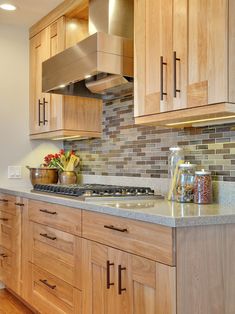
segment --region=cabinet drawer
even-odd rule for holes
[[[81,264],[80,266],[81,258],[81,239],[78,237],[50,227],[32,222],[30,222],[29,234],[30,240],[30,250],[29,248],[30,255],[29,260],[33,263],[61,279],[74,286],[79,287],[81,284],[80,276]]]
[[[28,204],[29,212],[29,219],[36,222],[50,226],[54,227],[61,230],[77,235],[81,235],[81,210],[50,203],[30,200]]]
[[[19,197],[16,197],[8,194],[0,193],[0,210],[2,211],[16,215],[17,209],[16,203],[21,203],[17,200],[19,200]]]
[[[67,283],[53,275],[30,263],[29,264],[30,298],[30,302],[40,313],[47,314],[55,313],[58,314],[81,314],[81,292]]]
[[[9,214],[5,212],[0,211],[0,246],[2,246],[7,249],[11,251],[15,251],[15,246],[14,235],[16,231],[16,216]]]
[[[172,228],[154,224],[137,221],[93,212],[83,211],[83,237],[115,247],[144,257],[170,265],[175,265],[175,230]]]
[[[0,267],[1,279],[8,287],[10,279],[12,275],[12,267],[13,257],[13,253],[5,248],[0,246]]]

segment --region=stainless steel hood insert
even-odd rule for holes
[[[62,94],[70,94],[77,89],[72,86],[75,83],[88,79],[92,76],[102,73],[114,74],[120,76],[133,77],[133,41],[129,39],[100,32],[99,32],[92,35],[70,48],[69,48],[42,63],[42,91],[46,92]],[[80,91],[78,94],[83,93],[88,93],[80,96],[88,97],[92,97],[86,89],[85,82],[78,84]],[[95,95],[96,98],[99,95]]]

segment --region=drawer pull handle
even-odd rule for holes
[[[110,286],[115,284],[112,282],[111,284],[110,279],[110,266],[114,266],[114,263],[110,263],[110,261],[107,261],[107,289],[110,289]]]
[[[56,237],[54,237],[50,236],[45,233],[44,235],[44,233],[40,233],[41,236],[54,241],[55,239],[56,241]]]
[[[17,202],[14,204],[17,206],[21,206],[19,207],[24,206],[24,203],[21,203]]]
[[[127,267],[123,267],[120,265],[118,265],[118,294],[121,295],[122,293],[122,291],[126,291],[126,288],[122,288],[122,271],[127,269],[125,268]]]
[[[4,202],[7,203],[9,201],[6,199],[0,199],[0,202]]]
[[[8,257],[6,254],[2,253],[1,252],[0,256],[4,258]]]
[[[41,212],[53,215],[56,215],[58,213],[56,212],[52,212],[46,209],[40,209]]]
[[[39,281],[43,283],[45,285],[51,289],[55,289],[56,287],[56,285],[52,285],[48,283],[46,279],[45,280],[39,279]]]
[[[3,221],[8,221],[9,219],[8,218],[4,218],[0,217],[0,220]]]
[[[119,228],[112,225],[104,225],[104,229],[105,228],[117,231],[122,232],[127,232],[129,231],[125,228]]]

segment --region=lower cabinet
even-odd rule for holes
[[[156,313],[172,314],[176,314],[176,286],[175,267],[169,266],[141,257],[88,240],[82,240],[82,255],[83,261],[82,265],[83,269],[82,275],[83,291],[83,297],[82,306],[84,314],[94,314],[98,313],[103,314],[158,314]]]
[[[29,300],[30,304],[42,314],[50,314],[54,313],[59,314],[81,314],[81,291],[80,291],[66,282],[37,266],[29,262],[28,265],[29,277],[28,275],[29,285]]]

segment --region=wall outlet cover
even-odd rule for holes
[[[21,168],[23,167],[19,166],[8,166],[8,178],[11,179],[20,179],[21,177]]]

